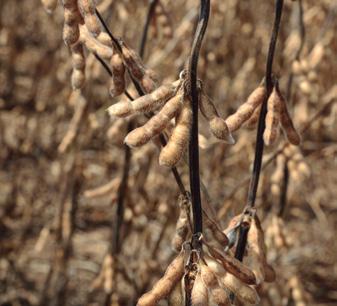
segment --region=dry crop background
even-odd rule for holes
[[[126,150],[123,141],[130,126],[129,121],[109,117],[106,108],[121,99],[109,97],[109,76],[95,57],[87,52],[85,85],[80,96],[71,96],[71,54],[62,39],[63,9],[60,3],[53,14],[47,14],[39,0],[0,0],[0,305],[131,305],[161,277],[174,256],[171,244],[179,212],[179,190],[169,169],[158,164],[158,142],[154,141],[130,151]],[[299,130],[303,129],[301,146],[285,146],[285,136],[279,136],[276,144],[265,148],[264,161],[268,163],[261,174],[256,203],[266,238],[268,260],[276,272],[276,281],[257,287],[261,300],[260,305],[337,305],[337,245],[336,241],[337,211],[336,131],[337,97],[337,7],[334,0],[285,0],[273,70],[279,79],[282,92],[289,96],[288,105],[295,125]],[[274,1],[212,0],[211,15],[200,55],[198,75],[224,118],[233,113],[263,78],[274,11]],[[233,134],[237,143],[232,146],[210,137],[206,120],[200,117],[200,175],[211,199],[201,198],[213,206],[220,226],[223,230],[231,218],[241,211],[245,205],[254,152],[256,130],[242,128]],[[177,78],[188,57],[198,14],[198,1],[180,1],[160,0],[161,14],[150,24],[144,62],[157,73],[160,82],[171,82]],[[138,50],[150,1],[120,0],[97,0],[98,8],[114,35],[122,37],[133,48]],[[121,229],[120,250],[116,251],[117,208],[122,196],[124,203],[124,220]],[[125,155],[131,158],[127,188],[120,187],[125,169]],[[181,161],[177,168],[188,190],[188,165]],[[133,124],[145,123],[145,116],[133,116]],[[138,95],[128,78],[129,92],[134,96]],[[303,49],[297,53],[303,41]]]

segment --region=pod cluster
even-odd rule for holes
[[[243,305],[255,305],[259,303],[260,299],[255,288],[263,282],[271,282],[275,280],[275,272],[271,266],[267,263],[266,256],[266,249],[263,231],[259,219],[255,213],[243,222],[249,222],[250,229],[247,242],[247,250],[243,262],[234,258],[233,252],[230,248],[230,241],[233,231],[237,231],[239,225],[244,215],[235,216],[230,222],[226,230],[222,234],[227,238],[220,243],[221,238],[209,240],[205,236],[201,237],[202,245],[202,250],[198,252],[188,247],[186,241],[182,246],[178,255],[172,262],[167,269],[163,277],[156,283],[152,289],[141,297],[138,302],[137,306],[153,306],[158,304],[162,300],[167,300],[169,305],[184,305],[186,298],[190,298],[190,305],[195,306],[217,305],[221,306],[232,305],[232,293]],[[184,226],[176,226],[180,233],[182,228],[185,233],[188,226],[188,221],[178,223],[179,225],[184,224]],[[211,230],[210,219],[205,225],[205,229]],[[188,218],[186,213],[181,214],[184,221]]]
[[[175,166],[181,159],[188,145],[192,122],[192,115],[191,100],[188,92],[185,90],[186,84],[184,77],[170,84],[165,84],[150,93],[132,101],[127,101],[123,100],[107,108],[111,116],[125,117],[139,113],[148,113],[158,110],[158,112],[153,116],[142,126],[135,129],[128,134],[125,139],[125,143],[131,147],[137,147],[142,146],[161,133],[170,125],[172,119],[175,119],[175,125],[167,143],[161,151],[159,158],[159,164],[171,167]],[[203,91],[201,86],[199,86],[199,107],[201,112],[208,122],[210,130],[215,137],[233,144],[234,140],[229,131],[225,122],[220,116],[214,104],[208,96]]]
[[[267,101],[267,113],[265,121],[265,129],[263,138],[266,145],[272,145],[277,139],[279,132],[279,128],[281,125],[288,140],[292,144],[299,145],[301,139],[295,128],[287,107],[287,103],[280,90],[277,79],[276,79],[272,92]],[[248,127],[255,127],[259,119],[261,109],[263,102],[266,97],[266,90],[264,85],[262,82],[249,96],[246,102],[241,105],[236,112],[228,117],[225,121],[230,131],[233,132],[241,128],[246,123]]]
[[[70,47],[73,69],[71,79],[73,89],[80,89],[84,86],[86,77],[85,74],[86,60],[85,49],[98,56],[103,60],[108,62],[112,73],[109,91],[111,96],[115,97],[122,94],[125,89],[125,73],[127,69],[131,76],[136,81],[145,92],[151,92],[156,88],[154,74],[150,70],[146,69],[137,53],[129,47],[121,40],[112,40],[110,36],[103,31],[101,23],[96,13],[96,5],[94,0],[63,0],[62,3],[64,10],[64,16],[63,39],[66,45]],[[57,7],[57,1],[49,0],[42,0],[42,3],[48,12],[52,12]]]

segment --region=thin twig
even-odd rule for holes
[[[123,223],[124,217],[124,203],[128,188],[128,182],[129,174],[131,159],[131,149],[126,145],[124,145],[124,164],[122,178],[121,183],[118,189],[117,194],[117,199],[116,220],[112,223],[113,231],[114,236],[112,242],[112,255],[116,255],[119,254],[120,250],[121,227]],[[129,121],[127,131],[130,132],[133,128],[133,121]]]

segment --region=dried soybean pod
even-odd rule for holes
[[[286,102],[284,98],[280,92],[278,88],[276,88],[277,92],[278,95],[281,102],[281,116],[280,121],[283,128],[290,143],[294,145],[299,145],[301,140],[300,136],[297,132],[294,126],[291,118],[288,111]]]
[[[56,0],[41,0],[42,4],[43,4],[44,8],[47,12],[48,13],[50,14],[51,13],[56,9],[58,1]]]
[[[207,306],[208,304],[208,291],[206,286],[202,279],[200,271],[199,271],[195,279],[192,290],[191,297],[191,306]]]
[[[181,251],[179,255],[174,259],[168,267],[164,275],[154,286],[150,291],[141,296],[138,301],[137,306],[153,306],[157,305],[157,302],[166,297],[170,294],[177,284],[181,279],[184,274],[184,256],[185,252]]]
[[[202,263],[201,266],[201,276],[203,281],[209,290],[210,291],[210,295],[211,301],[217,305],[226,306],[226,305],[230,305],[230,301],[226,291],[225,290],[225,289],[220,287],[216,276],[213,272],[206,264]]]
[[[250,95],[245,103],[241,105],[235,113],[227,118],[225,121],[228,127],[230,132],[233,132],[239,129],[243,124],[245,122],[251,117],[257,107],[262,104],[264,98],[266,94],[265,86],[263,85],[259,85]]]
[[[217,138],[225,141],[230,144],[235,144],[235,140],[232,135],[226,123],[223,119],[219,117],[216,117],[209,122],[210,125],[210,129],[213,135]]]
[[[126,117],[134,113],[131,102],[129,101],[120,101],[115,104],[111,105],[107,110],[109,112],[110,116],[123,117],[121,118]]]
[[[279,130],[279,125],[281,113],[281,103],[282,103],[276,89],[277,84],[276,84],[273,89],[272,93],[268,99],[267,106],[267,113],[265,121],[265,130],[263,136],[264,141],[267,146],[268,146],[274,143],[277,138]]]
[[[75,89],[80,89],[84,86],[85,80],[85,59],[84,54],[83,47],[81,43],[77,43],[71,46],[72,62],[73,70],[71,78],[72,88]]]
[[[148,72],[147,70],[146,73],[141,80],[139,80],[141,88],[143,89],[145,93],[149,93],[153,92],[156,88],[156,83],[153,78],[152,78]]]
[[[183,97],[182,94],[178,94],[167,102],[161,110],[147,121],[144,125],[140,127],[135,129],[128,134],[125,139],[125,142],[128,146],[133,147],[141,146],[143,145],[159,134],[164,130],[180,109],[182,105],[182,101]]]
[[[229,223],[227,227],[223,232],[226,234],[238,226],[242,218],[242,214],[239,214],[230,219]]]
[[[97,40],[104,45],[109,46],[107,47],[112,47],[112,41],[110,37],[107,33],[103,32],[102,32],[97,36]]]
[[[85,45],[87,49],[93,53],[95,53],[101,57],[105,59],[111,60],[109,59],[113,56],[113,52],[112,48],[105,45],[101,43],[90,34],[85,26],[80,26],[80,38],[81,42]]]
[[[216,260],[208,256],[205,256],[206,262],[208,266],[216,275],[221,286],[227,288],[231,291],[236,294],[239,300],[246,302],[250,304],[255,304],[259,302],[259,298],[254,288],[246,284],[238,279],[233,275],[227,272],[220,263]]]
[[[176,81],[175,83],[161,86],[153,92],[149,94],[142,96],[131,102],[129,101],[121,101],[113,105],[108,108],[110,115],[120,117],[125,117],[137,112],[143,113],[153,111],[165,103],[175,94],[176,88]]]
[[[63,39],[66,45],[70,46],[78,41],[80,34],[78,27],[73,25],[65,24],[63,28]]]
[[[159,87],[154,91],[149,94],[140,97],[132,102],[132,106],[135,112],[147,112],[152,111],[163,105],[165,103],[175,95],[177,86],[179,81],[177,82],[172,83],[174,84],[165,84]]]
[[[254,111],[254,112],[250,118],[248,119],[247,124],[247,128],[251,129],[255,128],[259,120],[261,109],[261,105],[257,107]]]
[[[218,286],[218,282],[215,274],[214,273],[205,263],[201,262],[201,264],[200,268],[202,280],[203,280],[207,287],[214,287]]]
[[[116,53],[112,55],[110,62],[110,64],[112,72],[112,78],[110,84],[109,92],[112,97],[115,97],[122,94],[124,92],[125,88],[125,67],[123,63],[122,59],[119,53]]]
[[[202,113],[209,123],[212,134],[217,138],[226,141],[226,142],[234,145],[235,141],[229,130],[225,121],[220,117],[216,108],[213,102],[207,95],[203,94],[202,93],[200,100],[200,105],[199,105],[201,113]]]
[[[75,91],[75,89],[79,89],[83,88],[85,81],[85,76],[83,71],[76,69],[75,69],[72,71],[71,80],[72,87]]]
[[[145,70],[146,70],[139,55],[132,49],[129,46],[128,47],[124,41],[120,40],[120,44],[123,58],[126,66],[127,66],[129,70],[131,75],[138,80],[142,79],[145,74]]]
[[[126,45],[124,41],[120,40],[120,44],[123,58],[124,62],[128,69],[131,75],[138,81],[142,88],[146,93],[152,92],[156,87],[156,82],[154,74],[151,70],[147,70],[142,61],[139,55],[132,49]]]
[[[85,66],[85,58],[84,53],[83,46],[81,43],[77,43],[71,46],[72,62],[73,69],[84,70]]]
[[[189,205],[188,199],[185,198],[187,197],[180,196],[179,203],[180,212],[176,225],[176,229],[175,234],[172,240],[171,244],[173,248],[176,252],[180,252],[183,244],[187,237],[189,228],[189,217],[187,213],[187,211],[189,208],[188,203]]]
[[[169,296],[167,300],[168,300],[168,306],[179,306],[183,305],[184,299],[183,293],[182,291],[181,282],[178,282],[175,287],[174,289]]]
[[[254,274],[251,270],[238,260],[236,258],[232,257],[229,255],[206,244],[209,251],[211,255],[215,258],[220,261],[225,270],[234,275],[239,279],[248,284],[256,284],[256,279]]]
[[[161,151],[159,158],[160,165],[164,165],[170,167],[175,166],[181,158],[188,144],[190,135],[190,131],[192,122],[192,115],[191,104],[188,98],[184,97],[184,104],[180,113],[178,116],[176,124],[167,144]]]
[[[225,306],[229,306],[232,305],[228,294],[225,289],[219,286],[220,287],[212,288],[210,292],[211,298],[211,305]]]
[[[233,275],[229,273],[226,273],[221,279],[221,283],[227,288],[234,293],[237,298],[241,301],[250,305],[255,305],[259,303],[260,299],[255,289],[254,288],[247,285]]]
[[[64,11],[64,20],[63,35],[63,39],[66,45],[70,46],[76,43],[78,40],[80,36],[79,25],[80,17],[81,19],[78,9],[76,0],[70,0],[72,1],[67,0],[69,1],[63,1]]]
[[[252,220],[248,235],[248,253],[247,258],[250,263],[250,267],[256,278],[257,285],[263,282],[265,278],[265,273],[264,266],[266,262],[264,251],[264,243],[263,232],[257,228],[255,221],[257,217]]]
[[[204,214],[204,220],[206,228],[207,228],[211,231],[212,235],[217,242],[223,247],[224,247],[229,244],[228,238],[225,233],[222,232],[218,224],[213,220],[206,214]]]
[[[252,222],[250,230],[254,229],[253,230],[253,234],[255,235],[257,244],[259,249],[262,250],[261,256],[262,262],[263,267],[265,275],[265,279],[264,280],[268,282],[272,282],[276,279],[276,274],[273,268],[267,263],[266,252],[267,252],[266,247],[263,229],[262,228],[261,223],[256,214],[255,217]]]
[[[91,0],[78,0],[79,5],[81,10],[81,12],[84,18],[85,25],[91,34],[92,34],[96,37],[97,36],[101,33],[101,25],[96,15],[95,10],[95,3]]]

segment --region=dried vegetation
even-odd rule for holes
[[[337,301],[337,246],[335,236],[337,224],[337,164],[337,68],[337,5],[331,0],[285,0],[271,79],[264,74],[273,19],[276,1],[211,0],[211,16],[199,56],[197,85],[188,75],[192,68],[187,64],[198,15],[198,1],[166,0],[143,1],[83,0],[1,0],[0,8],[0,306],[29,305],[108,305],[251,305],[274,306],[335,305]],[[197,233],[194,190],[190,199],[189,189],[189,140],[193,133],[194,105],[200,110],[199,134],[202,213],[203,232]],[[253,161],[259,117],[265,112],[261,137],[265,145],[259,185],[252,205],[245,206]],[[142,33],[148,10],[151,16],[147,36]],[[193,85],[196,85],[197,105],[193,104]],[[240,241],[246,230],[247,242]]]

